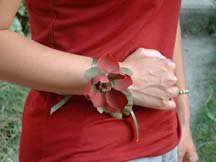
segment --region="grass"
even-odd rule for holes
[[[21,115],[23,108],[23,104],[28,91],[28,89],[24,88],[4,82],[0,81],[0,162],[18,162],[17,158],[19,141],[21,129]],[[205,105],[202,110],[198,115],[196,119],[192,124],[192,130],[198,153],[200,158],[200,162],[215,162],[216,160],[216,110],[216,74],[209,81],[209,97]],[[216,64],[215,67],[216,70]]]
[[[27,94],[28,90],[25,88],[19,87],[15,85],[9,84],[5,82],[0,81],[0,161],[3,162],[14,162],[18,161],[17,159],[19,140],[21,129],[21,112],[22,114],[24,100]]]
[[[194,122],[192,124],[192,130],[196,146],[199,156],[200,162],[216,162],[216,153],[215,155],[216,149],[216,83],[216,75],[214,75],[214,77],[210,80],[209,87],[208,92],[209,90],[209,96],[206,102],[204,107],[202,108]],[[215,68],[216,70],[216,65]]]

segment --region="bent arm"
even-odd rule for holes
[[[174,51],[174,55],[173,59],[176,64],[176,75],[178,79],[177,85],[179,89],[187,89],[186,84],[185,77],[184,64],[184,60],[182,44],[181,32],[180,23],[179,21],[178,25],[176,37],[175,47]],[[178,96],[177,100],[178,108],[179,106],[178,112],[180,120],[182,126],[190,127],[190,113],[188,100],[188,96],[186,95],[181,95],[179,96]]]
[[[198,155],[197,155],[195,146],[193,142],[190,126],[190,113],[188,100],[188,96],[186,95],[182,95],[178,96],[178,112],[180,121],[182,128],[182,136],[180,142],[178,146],[178,161],[181,162],[185,161],[196,162],[198,161]],[[182,45],[181,34],[180,23],[178,23],[178,26],[176,40],[174,54],[174,62],[176,62],[176,74],[178,79],[177,86],[181,89],[186,89],[185,75],[184,68],[184,62]]]
[[[84,71],[90,67],[92,59],[88,57],[72,54],[65,52],[59,51],[42,45],[17,34],[9,30],[10,25],[20,3],[20,0],[6,1],[8,0],[0,0],[0,67],[0,80],[2,80],[40,90],[47,91],[64,94],[83,94],[84,89],[87,82],[84,76]]]

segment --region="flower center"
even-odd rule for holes
[[[102,92],[106,92],[111,91],[112,87],[112,86],[111,82],[105,83],[103,83],[99,82],[98,89]]]

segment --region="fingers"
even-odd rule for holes
[[[179,154],[178,157],[179,155],[178,159],[178,162],[198,162],[198,158],[197,154],[190,155],[186,153],[185,155],[181,154],[183,155]]]
[[[168,110],[176,108],[176,104],[174,100],[175,99],[170,99],[172,100],[163,100],[163,104],[162,109],[164,109]]]
[[[178,149],[178,162],[184,162],[183,159],[186,160],[186,158],[184,158],[185,154],[185,151],[181,149]]]
[[[168,71],[172,70],[170,71],[174,72],[176,68],[176,64],[170,59],[167,58],[157,50],[153,49],[139,48],[134,52],[134,54],[129,56],[128,58],[132,57],[136,57],[136,56],[140,58],[143,58],[141,57],[140,56],[140,54],[145,57],[156,59],[160,59],[161,63],[163,63],[165,67],[165,69],[163,70]]]
[[[172,60],[167,58],[160,53],[159,51],[152,49],[139,48],[135,51],[138,53],[140,53],[144,55],[145,56],[159,59],[165,64],[164,68],[162,65],[161,69],[162,71],[167,72],[172,72],[174,75],[174,73],[176,69],[176,65]]]
[[[172,88],[168,88],[167,91],[168,99],[164,99],[163,102],[164,105],[162,106],[164,110],[165,109],[172,109],[176,108],[176,104],[173,98],[176,98],[174,97],[178,96],[179,89],[176,87],[170,87]]]
[[[184,155],[186,156],[184,156],[182,161],[185,162],[198,162],[198,157],[196,153],[197,152],[192,151],[194,152],[189,152]]]
[[[167,68],[173,71],[177,70],[176,69],[176,65],[172,60],[168,59],[166,59],[166,62]]]
[[[157,50],[151,49],[139,48],[138,47],[137,52],[139,52],[146,56],[151,57],[162,59],[166,64],[168,69],[172,69],[170,70],[175,71],[176,67],[176,65],[172,60],[168,59],[164,56]]]
[[[163,74],[160,81],[161,83],[162,84],[166,87],[175,86],[176,85],[178,80],[174,73],[170,73],[172,72]]]
[[[139,48],[138,47],[137,52],[139,52],[148,57],[152,57],[162,59],[166,59],[166,57],[162,55],[159,51],[152,49]]]
[[[194,147],[190,148],[186,150],[181,148],[179,149],[178,150],[178,162],[198,162],[199,159]]]
[[[179,91],[178,87],[174,86],[176,87],[171,87],[167,88],[166,92],[167,92],[168,99],[174,98],[178,96],[179,92]]]

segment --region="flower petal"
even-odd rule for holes
[[[120,72],[120,68],[118,63],[115,59],[111,54],[107,54],[102,56],[98,59],[98,64],[97,62],[98,67],[106,73],[119,72]]]
[[[109,83],[110,82],[108,78],[106,77],[108,76],[100,75],[98,76],[97,76],[92,79],[92,83],[95,84],[100,83],[98,82],[105,83]]]
[[[129,75],[125,75],[125,78],[123,79],[117,79],[112,81],[112,87],[117,90],[123,90],[127,88],[131,85],[133,84],[133,82],[130,76]]]
[[[90,96],[89,95],[93,92],[90,92],[94,90],[92,89],[91,88],[92,84],[92,80],[89,80],[85,89],[84,94],[85,97],[90,100]],[[96,89],[95,88],[95,90],[96,90]]]
[[[95,94],[95,95],[91,97],[91,101],[92,101],[94,107],[101,107],[105,105],[106,105],[106,103],[105,94],[100,92],[99,89]]]
[[[125,74],[119,73],[112,73],[108,74],[109,81],[110,79],[111,81],[115,79],[124,79],[125,78]]]
[[[87,89],[86,87],[84,94],[86,98],[92,101],[94,107],[104,106],[106,103],[105,94],[100,92],[95,86],[91,84],[91,80],[90,80],[87,85]]]
[[[114,89],[112,89],[112,90],[106,93],[105,94],[107,105],[106,104],[106,109],[113,113],[118,113],[123,112],[124,109],[128,102],[126,96],[121,92]]]

